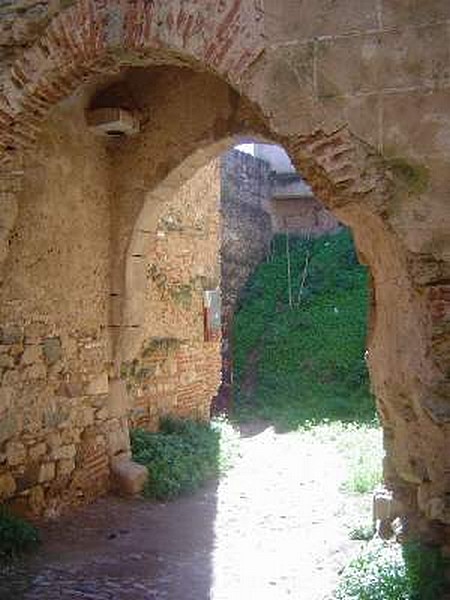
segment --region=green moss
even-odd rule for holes
[[[193,291],[192,286],[188,284],[184,284],[170,289],[170,294],[173,300],[182,307],[187,309],[191,306],[192,300]]]
[[[391,171],[398,182],[402,183],[409,191],[420,194],[427,190],[429,183],[429,175],[428,168],[424,165],[418,163],[414,163],[401,157],[394,157],[386,159],[385,163]]]
[[[143,357],[147,358],[156,352],[163,352],[167,353],[171,350],[178,348],[181,342],[176,338],[164,337],[152,337],[147,344],[144,349],[143,353]]]
[[[121,378],[126,379],[135,377],[137,368],[138,368],[138,363],[137,359],[132,360],[134,361],[126,362],[122,363],[121,366],[120,370]]]

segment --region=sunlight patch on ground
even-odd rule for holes
[[[271,426],[255,436],[242,439],[241,456],[237,464],[220,483],[218,491],[217,514],[215,525],[215,547],[213,559],[213,579],[212,600],[233,600],[237,598],[256,597],[262,600],[292,598],[307,600],[321,600],[328,597],[337,584],[339,573],[347,563],[361,548],[361,542],[350,540],[349,532],[357,519],[371,520],[371,494],[352,498],[343,488],[352,468],[345,448],[338,449],[341,430],[335,424],[284,434],[277,434]]]

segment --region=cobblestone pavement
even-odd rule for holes
[[[243,439],[241,459],[226,479],[194,495],[166,504],[106,497],[57,522],[49,523],[43,531],[44,543],[39,553],[24,564],[0,575],[0,600],[238,600],[246,598],[270,599],[321,600],[328,597],[336,583],[339,572],[360,545],[348,538],[357,500],[347,500],[338,489],[344,476],[343,467],[333,447],[301,443],[295,433],[279,435],[270,429]]]

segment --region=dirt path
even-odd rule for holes
[[[18,570],[0,575],[0,600],[155,600],[214,600],[269,599],[322,600],[328,597],[336,583],[339,572],[361,543],[349,540],[348,531],[356,525],[354,515],[369,508],[370,499],[348,499],[338,489],[345,476],[345,468],[334,447],[303,440],[295,433],[277,434],[270,428],[242,439],[242,457],[227,478],[195,495],[166,504],[105,498],[66,519],[49,525],[44,532],[45,542],[38,555]]]

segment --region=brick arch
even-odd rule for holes
[[[262,12],[259,1],[245,2],[238,0],[175,1],[154,0],[80,0],[53,19],[42,37],[14,63],[0,93],[0,196],[3,207],[0,225],[0,265],[6,257],[8,250],[8,239],[16,220],[18,209],[17,195],[21,188],[23,157],[33,149],[45,118],[53,106],[70,95],[83,84],[102,74],[110,74],[125,66],[165,63],[199,65],[218,74],[232,84],[237,86],[245,71],[263,50],[262,23]]]

